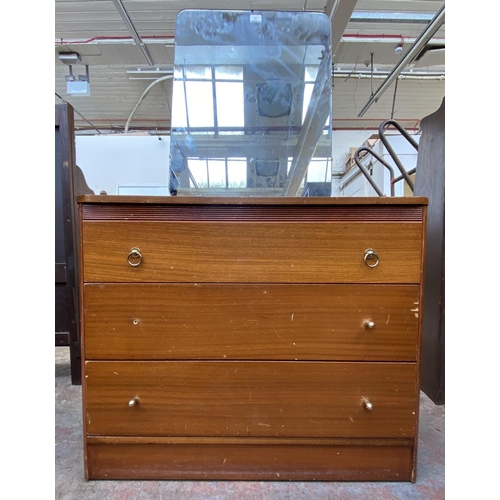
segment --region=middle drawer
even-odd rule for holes
[[[146,360],[151,359],[230,359],[415,361],[417,356],[419,287],[415,285],[302,285],[160,284],[85,284],[84,300],[85,339],[84,344],[86,359]]]

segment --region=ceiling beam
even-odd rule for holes
[[[328,0],[325,8],[325,12],[330,18],[332,22],[331,35],[331,43],[332,57],[334,57],[346,28],[348,24],[356,5],[357,0]]]
[[[143,42],[130,18],[130,17],[123,4],[121,0],[112,0],[115,6],[123,20],[135,42],[139,46],[145,57],[147,61],[150,66],[155,66],[155,64],[144,42]]]
[[[429,24],[411,46],[405,54],[392,70],[385,80],[370,98],[358,115],[358,118],[362,117],[375,101],[376,102],[405,68],[408,64],[412,62],[442,25],[445,20],[445,7],[444,4]]]

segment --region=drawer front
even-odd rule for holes
[[[83,257],[85,282],[223,282],[368,283],[419,283],[421,271],[422,223],[404,223],[272,222],[190,222],[88,221],[83,223]],[[127,258],[133,248],[139,249],[142,259],[130,259],[135,266],[128,263]],[[364,261],[365,251],[373,249],[379,257]]]
[[[411,481],[413,445],[350,445],[266,444],[248,444],[244,438],[239,444],[212,443],[150,444],[92,444],[88,446],[89,479],[201,479],[294,480],[333,480]]]
[[[416,364],[403,363],[265,362],[176,362],[121,362],[87,361],[86,366],[86,409],[87,431],[89,435],[120,436],[303,437],[413,437],[415,433],[416,391]],[[367,409],[367,400],[371,403],[373,409]]]
[[[86,359],[238,359],[415,361],[417,356],[419,287],[415,285],[322,285],[150,284],[86,284],[84,296],[85,344]]]

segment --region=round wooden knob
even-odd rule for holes
[[[373,409],[373,405],[369,400],[365,399],[363,403],[364,403],[365,408],[370,411]]]

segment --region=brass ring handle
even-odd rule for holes
[[[142,255],[139,249],[135,247],[133,248],[132,248],[128,254],[127,258],[127,262],[133,267],[135,267],[139,266],[142,262]]]
[[[370,249],[365,250],[364,259],[363,259],[365,263],[368,267],[372,268],[376,267],[379,263],[379,257],[375,251],[373,249],[369,248]],[[367,261],[371,261],[374,260],[375,258],[375,263],[370,263]]]

